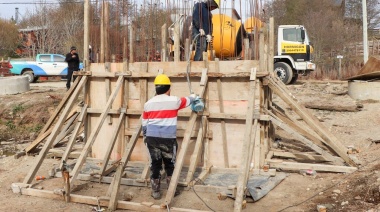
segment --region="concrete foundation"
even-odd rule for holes
[[[349,81],[348,84],[348,93],[351,98],[358,100],[366,100],[371,99],[376,100],[380,100],[380,91],[379,93],[380,87],[380,81],[371,82],[365,81]]]
[[[0,77],[0,95],[14,94],[21,93],[25,92],[30,90],[30,86],[28,81],[28,77],[26,76],[14,76],[12,77]]]

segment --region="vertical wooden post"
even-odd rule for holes
[[[134,27],[132,24],[129,29],[131,30],[129,30],[130,32],[130,43],[129,47],[130,47],[129,61],[132,63],[134,63],[134,38],[135,40],[134,35],[135,37]]]
[[[111,82],[109,78],[105,78],[105,88],[106,98],[107,100],[110,96],[111,92]],[[105,70],[106,72],[110,72],[110,64],[111,63],[107,62],[104,64]],[[112,125],[112,115],[108,115],[107,120],[108,118],[108,124],[111,125]]]
[[[252,58],[249,58],[249,39],[245,38],[244,41],[244,60],[249,60]]]
[[[184,53],[185,57],[185,60],[188,61],[190,59],[191,55],[190,44],[190,40],[187,38],[185,42],[185,55]]]
[[[64,197],[66,202],[70,202],[70,180],[69,171],[67,170],[63,170],[62,173],[63,178],[64,182],[65,193]]]
[[[223,118],[221,121],[221,124],[222,138],[223,146],[224,162],[224,166],[227,168],[229,168],[228,148],[228,146],[226,132],[226,128],[225,121]],[[218,93],[219,109],[220,113],[224,113],[224,102],[222,90],[221,79],[219,78],[217,78],[217,89]],[[215,60],[216,70],[215,70],[218,74],[220,71],[220,67],[219,60],[217,57]]]
[[[178,20],[175,24],[174,33],[174,60],[175,62],[179,62],[180,60],[180,28]]]
[[[87,67],[89,66],[89,43],[90,35],[89,37],[90,25],[90,20],[89,22],[90,16],[90,0],[85,0],[84,5],[84,61],[84,71],[87,71]]]
[[[161,54],[161,61],[164,62],[168,61],[167,56],[167,40],[168,34],[166,22],[161,28],[161,49],[162,47]]]
[[[109,62],[110,60],[110,56],[109,39],[109,25],[110,21],[109,10],[109,3],[108,1],[103,5],[105,6],[104,11],[104,30],[105,30],[103,36],[104,34],[104,62]]]
[[[102,2],[101,14],[100,27],[100,52],[99,61],[100,63],[104,63],[105,53],[105,4],[104,0]]]

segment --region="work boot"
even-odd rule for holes
[[[152,192],[151,196],[155,199],[157,200],[161,198],[160,189],[160,178],[158,179],[153,179],[149,180],[151,181]]]
[[[166,179],[167,185],[169,189],[169,187],[171,179],[172,176],[167,176]],[[177,187],[174,195],[174,196],[178,196],[180,193],[180,192]]]

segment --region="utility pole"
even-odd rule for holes
[[[368,26],[367,21],[367,11],[366,0],[362,0],[363,20],[363,49],[364,61],[364,65],[368,60],[368,35],[367,30]]]

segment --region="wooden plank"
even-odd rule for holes
[[[171,180],[165,199],[165,201],[164,205],[169,206],[174,196],[179,179],[179,177],[181,170],[183,166],[185,156],[190,142],[191,136],[191,132],[196,122],[197,117],[197,113],[193,112],[190,117],[189,121],[187,125],[185,133],[179,153],[177,159],[175,166],[175,167]],[[204,96],[206,91],[208,79],[206,76],[205,82],[205,86],[201,86],[201,91],[199,95],[202,99]],[[207,68],[206,70],[203,71],[207,71]]]
[[[357,168],[355,167],[341,166],[331,165],[317,164],[307,163],[287,162],[283,162],[271,160],[268,160],[269,164],[271,168],[275,168],[278,169],[295,171],[303,169],[311,169],[316,171],[329,172],[347,173],[351,173],[357,170]]]
[[[29,146],[24,149],[25,152],[28,153],[35,149],[38,145],[50,135],[53,129],[54,128],[49,128],[47,131],[40,136],[36,137],[38,138],[32,142]],[[75,115],[75,111],[71,111],[66,120],[64,121],[66,122],[70,119],[71,119],[72,116]]]
[[[107,166],[113,149],[120,131],[121,127],[125,117],[125,113],[121,113],[118,120],[116,124],[113,132],[111,135],[110,142],[109,140],[109,145],[104,156],[104,157],[101,168],[100,168],[99,172],[102,176],[105,175],[104,171],[105,171]]]
[[[141,123],[136,129],[135,133],[134,134],[127,145],[124,152],[123,157],[120,162],[119,166],[117,169],[112,182],[107,192],[107,196],[110,196],[110,201],[108,206],[110,210],[115,210],[117,207],[117,199],[119,188],[120,182],[126,165],[137,142],[139,136],[138,136],[141,132],[142,128]],[[140,124],[142,120],[142,116],[141,115],[139,122]]]
[[[201,124],[199,129],[197,138],[192,156],[191,156],[189,168],[186,178],[186,183],[189,184],[193,179],[194,174],[198,163],[200,154],[202,147],[203,140],[205,136],[207,128],[206,121],[207,118],[204,116],[202,116],[202,119]]]
[[[32,165],[30,170],[26,176],[24,180],[24,183],[29,184],[32,182],[43,161],[52,145],[54,141],[58,134],[59,130],[62,126],[69,112],[73,106],[75,101],[77,98],[82,87],[86,82],[87,80],[87,75],[77,80],[80,81],[72,95],[70,97],[68,101],[52,131],[39,154],[35,160],[35,163]]]
[[[167,25],[165,22],[161,28],[161,49],[162,47],[161,54],[161,60],[162,62],[167,61],[168,61],[167,56],[168,52],[167,54],[167,40],[168,34]]]
[[[106,99],[109,99],[111,92],[111,82],[109,78],[105,78],[105,91]],[[110,72],[110,62],[106,62],[105,64],[104,62],[104,66],[105,72]],[[109,123],[107,124],[112,125],[112,117],[113,116],[109,115],[107,116],[108,122]],[[108,7],[107,8],[108,10]]]
[[[70,89],[66,92],[64,97],[56,108],[54,113],[50,116],[48,121],[47,121],[45,125],[40,132],[37,138],[37,139],[43,135],[50,127],[53,123],[66,104],[70,97],[73,93],[77,86],[79,82],[79,79],[75,81],[74,82]],[[27,152],[34,148],[34,147],[32,148],[27,148],[26,151]]]
[[[174,28],[174,45],[175,43],[174,48],[174,61],[176,62],[180,61],[180,25],[178,20],[176,23],[175,21]]]
[[[74,194],[70,194],[70,200],[71,202],[84,204],[98,206],[108,206],[110,201],[109,198],[103,196],[99,197],[86,196],[82,195]],[[122,209],[134,211],[149,212],[161,212],[164,210],[158,205],[153,205],[148,207],[140,203],[133,202],[127,201],[118,201],[116,209]],[[30,188],[21,188],[21,194],[24,195],[37,197],[50,199],[61,200],[63,201],[63,197],[60,195],[48,190],[42,190]],[[168,209],[172,212],[207,212],[205,211],[190,209],[172,207]]]
[[[314,143],[297,132],[290,127],[286,125],[286,124],[275,117],[272,117],[271,119],[272,123],[283,129],[289,133],[307,146],[311,149],[323,156],[334,162],[336,164],[342,165],[341,161],[340,160],[336,160],[331,154],[318,146]]]
[[[75,141],[75,140],[82,125],[83,125],[84,119],[86,117],[87,113],[87,104],[82,107],[82,110],[79,115],[77,122],[70,138],[68,142],[67,146],[63,155],[62,156],[61,161],[59,167],[62,171],[63,164],[63,161],[67,161],[67,160],[74,145]]]
[[[79,113],[75,113],[74,116],[71,117],[64,125],[61,130],[60,134],[58,134],[58,135],[53,143],[53,147],[54,147],[68,134],[73,130],[72,124],[76,119],[78,117]]]
[[[123,84],[124,78],[120,76],[117,82],[116,81],[116,86],[105,106],[104,111],[101,115],[99,119],[100,119],[96,126],[89,137],[82,151],[82,153],[77,162],[72,172],[72,177],[70,183],[73,184],[89,152],[91,147],[95,141],[96,137],[98,134],[102,125],[104,122],[107,116],[108,111],[111,107],[113,102],[118,94],[120,89]]]
[[[325,157],[321,155],[312,154],[304,153],[299,153],[292,152],[294,153],[289,152],[285,152],[273,151],[273,156],[276,157],[289,158],[297,160],[303,160],[321,162],[331,162],[332,160]],[[341,158],[336,157],[335,158],[339,159]]]
[[[314,129],[317,134],[322,138],[324,143],[333,149],[345,162],[351,166],[356,166],[356,163],[347,155],[347,150],[342,144],[332,133],[328,131],[326,127],[321,124],[318,120],[303,107],[296,102],[288,93],[284,93],[279,87],[279,85],[275,82],[276,78],[268,77],[269,81],[269,85],[272,90],[292,108],[312,129]]]
[[[220,123],[221,123],[221,128],[223,147],[224,163],[224,167],[229,167],[228,148],[227,138],[226,131],[226,126],[225,121],[223,118]],[[217,87],[218,93],[219,109],[220,113],[224,113],[224,108],[223,101],[224,103],[222,91],[221,79],[219,78],[217,78]],[[217,58],[215,59],[216,63],[216,72],[220,72],[220,67],[219,58]]]
[[[279,111],[274,107],[270,107],[271,111],[273,114],[275,116],[280,120],[285,123],[292,128],[298,132],[305,137],[312,141],[316,144],[322,148],[324,147],[324,143],[321,140],[321,139],[308,132],[308,128],[304,127],[302,127],[299,125],[299,121],[290,119],[287,115],[282,113]]]
[[[253,122],[254,111],[255,99],[256,85],[256,81],[251,79],[249,87],[248,103],[246,120],[245,124],[244,137],[242,148],[242,159],[241,166],[239,170],[239,175],[237,183],[237,193],[236,198],[234,202],[234,211],[241,211],[242,209],[243,196],[247,181],[247,174],[250,163],[249,158],[250,158],[249,154],[251,139],[252,126]]]

